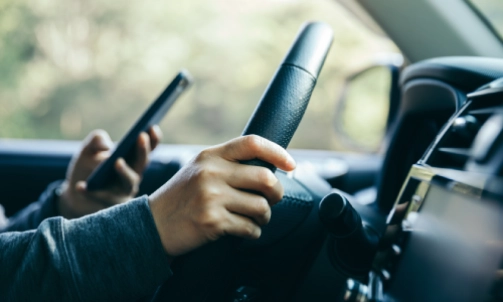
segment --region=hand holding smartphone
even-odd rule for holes
[[[95,191],[103,189],[111,183],[117,176],[114,168],[114,164],[120,157],[127,159],[134,155],[136,141],[141,132],[146,132],[152,126],[159,123],[180,95],[191,85],[192,81],[190,74],[183,69],[173,80],[161,94],[150,106],[121,140],[117,145],[110,157],[99,165],[87,179],[87,191]]]

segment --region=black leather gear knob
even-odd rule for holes
[[[346,197],[338,193],[334,192],[324,197],[319,206],[319,217],[326,229],[332,236],[328,245],[329,249],[329,256],[335,268],[345,275],[353,277],[359,277],[367,275],[372,263],[379,240],[378,233],[371,227],[362,223],[362,220],[359,214],[353,207]]]
[[[274,142],[285,148],[288,146],[305,112],[318,77],[333,40],[333,32],[327,24],[319,22],[305,23],[291,48],[266,89],[261,99],[243,132],[243,135],[255,134]],[[259,160],[250,160],[242,163],[253,165],[264,166],[274,171],[276,167]]]

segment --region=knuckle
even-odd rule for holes
[[[196,167],[192,172],[192,178],[199,182],[203,181],[206,176],[206,171],[205,173],[204,167]]]
[[[254,230],[252,226],[248,226],[244,227],[243,231],[243,235],[247,237],[252,237],[252,236],[254,232]]]
[[[199,167],[196,171],[194,176],[198,182],[204,184],[211,180],[216,179],[218,176],[218,171],[211,166],[207,165],[205,166]],[[208,193],[216,191],[215,190],[215,188],[211,186],[206,186],[202,187],[203,192],[208,192]]]
[[[246,145],[248,149],[249,149],[253,152],[258,152],[262,148],[263,142],[263,138],[259,137],[261,136],[254,135],[250,135],[246,137],[245,142]]]
[[[277,182],[277,179],[275,175],[268,169],[264,168],[260,168],[257,177],[258,181],[260,182],[264,189],[273,189]]]
[[[258,198],[255,204],[255,206],[257,214],[261,215],[262,216],[267,215],[270,210],[269,204],[265,198]]]
[[[221,192],[217,187],[207,185],[209,186],[204,186],[202,189],[202,196],[201,200],[205,203],[208,204],[212,204],[219,200],[221,196]]]
[[[257,217],[255,217],[255,221],[260,225],[262,226],[268,224],[270,221],[271,217],[271,213],[270,208],[262,213]]]
[[[272,209],[268,208],[263,217],[263,225],[268,224],[270,222],[271,216],[271,210]]]
[[[245,236],[249,238],[256,239],[257,239],[260,237],[261,233],[261,229],[258,227],[254,225],[248,225],[244,230]]]
[[[279,188],[273,192],[275,192],[275,200],[273,201],[278,202],[283,199],[284,194],[284,190],[283,186],[279,186]]]
[[[221,224],[220,214],[216,210],[212,209],[206,209],[208,210],[202,212],[199,217],[198,221],[203,228],[214,232],[219,231]]]
[[[196,155],[194,159],[193,158],[193,162],[198,163],[204,162],[207,159],[208,155],[206,150],[204,150],[202,151]]]
[[[198,153],[198,154],[195,159],[197,163],[198,162],[204,161],[212,157],[213,149],[211,148],[207,148]]]

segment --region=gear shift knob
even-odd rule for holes
[[[322,223],[326,229],[330,232],[332,241],[329,245],[332,262],[336,268],[347,275],[354,277],[365,276],[370,268],[379,239],[379,237],[375,231],[362,223],[362,219],[358,213],[344,196],[338,193],[331,193],[324,197],[319,206],[319,216]]]
[[[360,216],[345,197],[337,193],[331,193],[324,198],[321,202],[319,212],[320,219],[325,227],[334,237],[339,238],[348,237],[358,229],[361,228],[362,222]]]

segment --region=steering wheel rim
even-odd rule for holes
[[[286,148],[293,136],[305,112],[318,77],[331,45],[333,38],[333,32],[329,26],[320,22],[312,22],[303,25],[285,58],[272,79],[244,130],[243,135],[255,134],[261,136]],[[157,290],[152,301],[223,301],[227,298],[224,290],[233,274],[237,248],[242,246],[240,239],[233,237],[226,237],[202,247],[176,259],[171,267],[175,274]],[[242,163],[252,165],[263,166],[275,172],[276,168],[268,163],[256,159]],[[284,198],[280,203],[288,204]],[[288,191],[285,187],[285,197]]]

